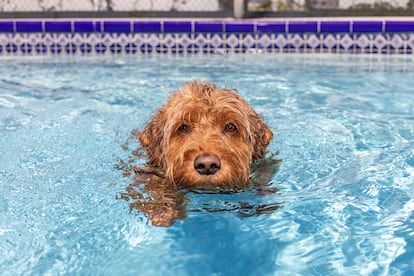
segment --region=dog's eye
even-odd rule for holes
[[[232,134],[237,132],[237,128],[234,124],[230,123],[229,123],[227,124],[226,124],[224,128],[224,132]]]
[[[191,126],[187,124],[183,124],[178,127],[178,132],[181,134],[187,134],[191,132]]]

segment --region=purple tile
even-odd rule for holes
[[[149,33],[157,33],[161,32],[161,25],[159,21],[138,21],[134,22],[134,32]]]
[[[93,22],[95,23],[95,31],[98,32],[102,32],[104,31],[103,22],[101,21],[97,21]]]
[[[192,32],[191,22],[189,21],[165,21],[163,31],[166,32]]]
[[[103,22],[103,30],[104,32],[127,33],[131,32],[131,23],[128,21],[107,21]]]
[[[234,33],[247,32],[254,32],[254,23],[244,22],[226,22],[225,25],[225,32],[230,32],[228,33],[236,32]]]
[[[383,30],[383,22],[381,21],[355,21],[357,22],[353,22],[352,32],[360,32],[362,33],[367,32],[382,32]]]
[[[216,33],[223,32],[223,22],[195,22],[195,32]]]
[[[3,21],[5,22],[0,22],[0,32],[13,32],[14,30],[13,26],[13,22],[11,21]]]
[[[320,32],[325,33],[335,33],[342,32],[340,33],[350,32],[350,22],[348,22],[342,21],[344,22],[336,21],[331,22],[327,21],[322,21],[320,24]]]
[[[398,21],[386,21],[385,24],[385,31],[388,32],[413,32],[414,30],[414,21],[410,22]]]
[[[257,25],[257,31],[260,32],[273,32],[282,33],[286,32],[286,22],[258,22]]]
[[[16,24],[16,31],[19,32],[42,32],[43,30],[41,21],[17,21]]]
[[[72,25],[70,21],[47,21],[49,22],[45,22],[45,31],[48,32],[71,32],[72,30]]]
[[[91,21],[75,21],[74,24],[74,32],[94,32],[95,30],[95,23]]]
[[[288,32],[293,33],[300,33],[313,32],[317,32],[318,30],[317,22],[289,22],[288,25]]]

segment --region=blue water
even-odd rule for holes
[[[246,55],[236,56],[193,57],[91,58],[2,58],[0,64],[0,274],[5,275],[277,275],[411,275],[414,271],[414,58],[405,56],[291,55]],[[172,91],[193,79],[209,80],[221,86],[237,89],[273,129],[275,136],[269,147],[271,152],[280,151],[278,158],[283,160],[269,187],[279,192],[262,194],[253,188],[236,194],[209,194],[187,193],[187,219],[177,221],[170,227],[154,227],[143,213],[129,209],[129,202],[118,197],[133,180],[133,176],[126,177],[115,167],[121,160],[143,165],[145,159],[130,160],[137,145],[135,141],[128,139],[132,130],[143,127],[155,109],[161,105]],[[265,214],[249,213],[241,207],[271,205],[281,206]]]

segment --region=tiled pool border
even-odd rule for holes
[[[235,52],[273,52],[277,53],[298,52],[316,53],[321,52],[344,53],[387,53],[414,54],[414,19],[406,18],[402,19],[382,18],[319,19],[303,18],[278,20],[264,19],[251,20],[213,19],[152,20],[134,19],[88,19],[63,19],[59,20],[49,19],[0,20],[0,56],[10,56],[21,55],[25,56],[58,54],[75,55],[126,54],[133,55],[156,53],[167,54],[185,54]]]

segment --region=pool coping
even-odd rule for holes
[[[77,54],[131,54],[160,53],[181,53],[254,52],[289,52],[386,53],[412,54],[414,47],[414,17],[345,17],[343,18],[279,18],[241,19],[193,18],[165,19],[119,18],[109,19],[105,18],[77,19],[0,19],[0,56],[9,55]]]

